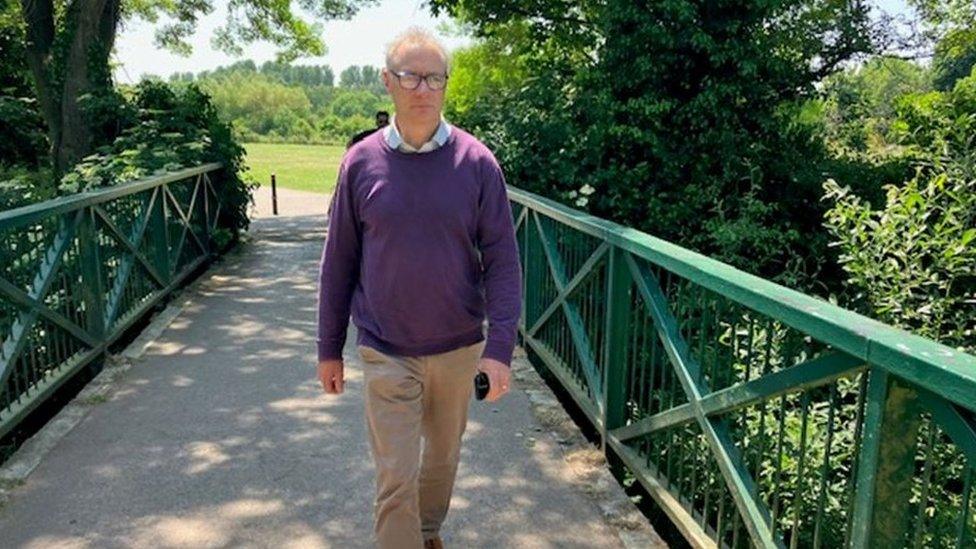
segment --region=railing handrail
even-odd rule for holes
[[[788,288],[635,229],[575,210],[558,202],[508,185],[508,196],[514,201],[530,207],[576,229],[613,244],[725,297],[801,331],[816,339],[833,346],[970,409],[976,409],[976,357],[945,345],[842,308],[827,301]]]
[[[140,192],[150,188],[220,169],[223,164],[214,162],[163,174],[151,176],[117,186],[96,189],[68,196],[60,197],[0,212],[0,231],[31,223],[46,217],[109,201],[119,197]]]
[[[210,163],[166,173],[159,173],[132,182],[45,201],[0,213],[0,237],[9,262],[0,265],[0,301],[3,305],[0,338],[4,352],[0,354],[0,437],[5,436],[81,369],[102,358],[111,345],[195,272],[221,252],[214,237],[219,227],[233,229],[223,211],[222,181],[209,176],[225,167],[223,163]]]

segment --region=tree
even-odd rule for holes
[[[933,57],[933,80],[936,88],[945,91],[951,90],[957,81],[967,77],[976,65],[976,28],[961,28],[949,31],[936,46]]]
[[[276,62],[272,61],[268,61],[261,66],[260,71],[262,74],[275,76],[283,82],[289,84],[300,84],[308,87],[313,86],[333,86],[334,76],[332,69],[328,66],[306,65],[294,65]]]
[[[373,118],[376,111],[386,107],[388,100],[365,90],[340,90],[336,95],[333,100],[330,107],[331,113],[341,118],[348,118],[357,115],[368,118]]]
[[[968,77],[976,63],[976,3],[971,0],[909,0],[909,4],[916,9],[921,19],[925,43],[933,49],[933,61],[934,83],[937,89],[944,91],[951,90],[956,81]]]
[[[7,164],[17,164],[28,165],[35,169],[43,158],[46,146],[42,120],[37,108],[37,102],[31,97],[30,76],[24,56],[24,30],[15,6],[4,4],[0,9],[0,88],[0,166]],[[1,179],[7,174],[0,174]]]
[[[186,40],[194,31],[198,16],[213,12],[213,0],[177,0],[170,2],[152,2],[140,0],[21,0],[20,7],[26,34],[26,59],[33,78],[34,89],[48,130],[55,173],[60,174],[92,150],[95,129],[91,125],[86,108],[113,93],[108,61],[120,26],[128,19],[141,18],[154,23],[163,15],[173,21],[157,29],[156,40],[158,45],[183,54],[189,53],[190,47]],[[218,29],[213,39],[215,46],[228,53],[241,54],[242,45],[258,40],[266,40],[280,47],[279,60],[289,61],[302,54],[322,55],[325,50],[318,27],[295,15],[290,0],[228,0],[228,17],[226,25]],[[317,19],[348,19],[362,6],[374,4],[377,0],[300,0],[299,5]]]
[[[925,93],[932,89],[929,72],[915,62],[892,57],[879,56],[870,60],[862,66],[838,73],[825,80],[823,85],[824,103],[823,115],[826,132],[827,145],[836,156],[874,158],[893,156],[897,139],[892,134],[891,127],[896,117],[896,106],[901,97],[913,93]]]
[[[340,87],[347,88],[354,88],[361,87],[362,83],[362,78],[359,66],[353,65],[343,70],[340,74]]]
[[[372,66],[362,66],[360,71],[362,88],[372,92],[375,95],[386,95],[386,90],[383,84],[380,69]]]
[[[267,134],[273,131],[279,135],[286,135],[297,119],[306,119],[311,117],[311,105],[302,88],[288,86],[273,78],[260,74],[245,75],[241,74],[231,74],[221,78],[210,78],[200,81],[201,88],[211,96],[214,104],[226,120],[234,120],[239,125],[256,134]]]
[[[702,0],[653,0],[637,3],[607,3],[600,0],[543,0],[529,3],[512,0],[432,0],[434,12],[445,11],[472,25],[477,35],[516,60],[527,75],[519,85],[508,88],[466,104],[490,104],[492,111],[469,110],[483,116],[476,131],[492,146],[514,184],[651,233],[767,277],[796,286],[802,273],[812,284],[829,258],[826,241],[811,208],[818,208],[825,154],[808,128],[796,118],[797,104],[817,94],[815,84],[858,56],[874,51],[879,31],[870,20],[868,7],[859,0],[737,0],[731,3]]]
[[[343,70],[340,76],[340,87],[350,89],[362,89],[370,91],[376,95],[383,95],[387,92],[382,82],[380,69],[370,66],[361,66],[352,65]]]

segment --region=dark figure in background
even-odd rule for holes
[[[378,111],[375,116],[376,127],[357,133],[350,139],[346,145],[347,149],[359,141],[376,131],[383,128],[389,124],[389,113],[386,111]]]

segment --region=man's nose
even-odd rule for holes
[[[429,92],[433,92],[436,90],[431,89],[426,79],[422,79],[417,87],[413,91],[417,93]]]

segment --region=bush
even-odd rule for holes
[[[901,143],[907,147],[912,157],[922,161],[944,154],[946,150],[964,151],[971,148],[973,135],[976,134],[976,67],[970,76],[957,81],[952,89],[946,93],[936,91],[906,95],[899,100],[897,106],[897,118],[892,128]]]
[[[48,139],[45,133],[45,126],[37,107],[37,101],[32,98],[7,95],[0,95],[0,162],[38,167],[42,166],[47,160]]]
[[[208,96],[193,84],[175,89],[162,82],[146,80],[127,92],[126,104],[135,114],[135,124],[124,129],[111,144],[102,146],[75,166],[58,184],[58,194],[70,194],[95,188],[116,185],[157,174],[211,162],[221,162],[225,168],[210,177],[223,202],[221,227],[230,228],[229,241],[236,240],[240,230],[248,228],[247,207],[254,201],[250,193],[258,185],[245,175],[244,150],[234,139],[230,125],[219,120],[217,112]]]
[[[826,215],[826,224],[841,251],[840,260],[848,277],[848,284],[856,290],[856,303],[882,321],[970,352],[976,351],[976,317],[972,314],[976,298],[976,164],[971,151],[966,159],[952,158],[919,169],[916,177],[901,186],[889,185],[885,207],[876,210],[833,180],[825,182],[826,199],[834,203]]]
[[[52,172],[49,168],[39,168],[29,165],[4,166],[0,164],[0,211],[15,208],[50,199],[57,196],[57,190]]]

